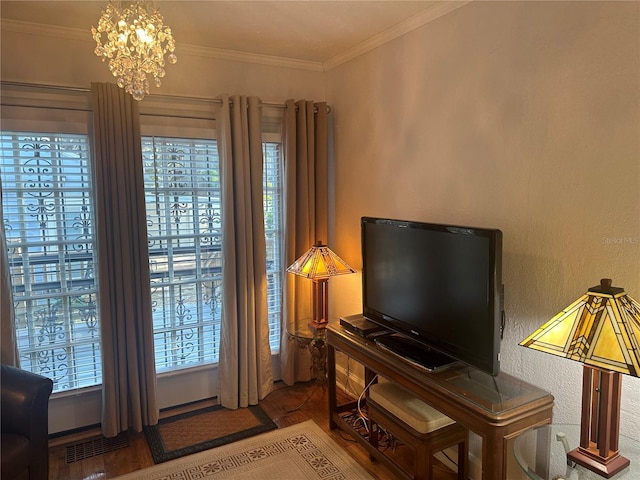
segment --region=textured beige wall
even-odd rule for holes
[[[503,278],[506,291],[507,327],[502,346],[502,369],[549,390],[556,398],[555,421],[578,423],[581,386],[581,364],[519,347],[518,342],[604,277],[611,277],[633,297],[640,300],[640,2],[474,2],[327,73],[327,98],[335,111],[335,232],[332,245],[346,261],[360,268],[359,217],[368,215],[500,228],[504,234]],[[331,283],[333,317],[357,312],[361,309],[360,275],[334,278]],[[640,378],[623,378],[622,432],[635,437],[640,429]]]

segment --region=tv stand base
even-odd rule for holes
[[[378,347],[372,340],[355,335],[336,324],[330,324],[327,330],[328,385],[329,403],[329,424],[331,429],[340,428],[349,433],[373,456],[378,457],[378,452],[364,436],[358,434],[342,415],[356,407],[355,400],[338,404],[336,380],[336,350],[364,365],[364,380],[366,386],[379,374],[409,391],[425,402],[482,438],[482,480],[496,480],[512,478],[509,472],[520,472],[511,453],[512,443],[517,436],[530,428],[552,423],[553,395],[504,373],[493,377],[466,366],[457,366],[437,372],[426,372]],[[368,398],[365,391],[364,405]]]

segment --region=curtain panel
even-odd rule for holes
[[[288,100],[285,104],[285,114],[283,130],[285,173],[285,189],[284,212],[285,224],[284,255],[285,269],[319,240],[328,243],[328,125],[327,106],[325,102],[316,103],[304,100]],[[290,385],[297,381],[305,381],[311,379],[310,362],[308,351],[299,349],[287,332],[295,332],[305,327],[312,318],[311,281],[296,275],[286,274],[283,285],[283,325],[281,339],[281,369],[283,381]]]
[[[0,217],[0,247],[2,250],[0,253],[0,336],[1,340],[0,349],[1,363],[13,366],[19,367],[19,357],[17,349],[15,322],[15,316],[8,253],[8,247],[5,234],[4,222]],[[0,213],[3,213],[2,202],[2,188],[0,184]]]
[[[216,118],[218,127],[218,148],[221,165],[223,226],[223,293],[219,363],[218,368],[218,399],[224,407],[232,409],[256,404],[273,389],[273,378],[269,340],[266,265],[266,252],[263,201],[263,165],[260,100],[256,97],[224,96]]]
[[[105,437],[111,437],[130,428],[141,431],[143,425],[157,424],[159,412],[156,397],[156,376],[154,355],[152,315],[142,157],[138,105],[132,97],[114,84],[92,83],[96,197],[96,225],[98,262],[99,302],[101,322],[103,376],[102,395],[103,399],[102,430]]]

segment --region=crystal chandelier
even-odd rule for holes
[[[176,63],[175,44],[170,27],[164,25],[163,17],[150,1],[138,0],[133,2],[110,2],[102,13],[97,28],[92,27],[91,31],[97,46],[93,52],[104,61],[109,58],[109,68],[114,77],[117,77],[117,84],[137,100],[141,100],[144,96],[149,94],[149,82],[146,74],[152,74],[157,87],[161,86],[161,80],[165,75],[165,54],[167,54],[167,61],[172,64]]]

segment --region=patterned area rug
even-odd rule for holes
[[[231,410],[218,405],[199,410],[161,419],[157,425],[143,428],[155,463],[164,462],[240,440],[249,437],[278,428],[275,424],[259,406],[253,406]]]
[[[246,480],[301,480],[305,479],[332,480],[369,480],[374,479],[365,470],[312,421],[310,421],[266,433],[159,465],[117,477],[116,480],[192,480],[199,479],[216,480],[223,479]]]

